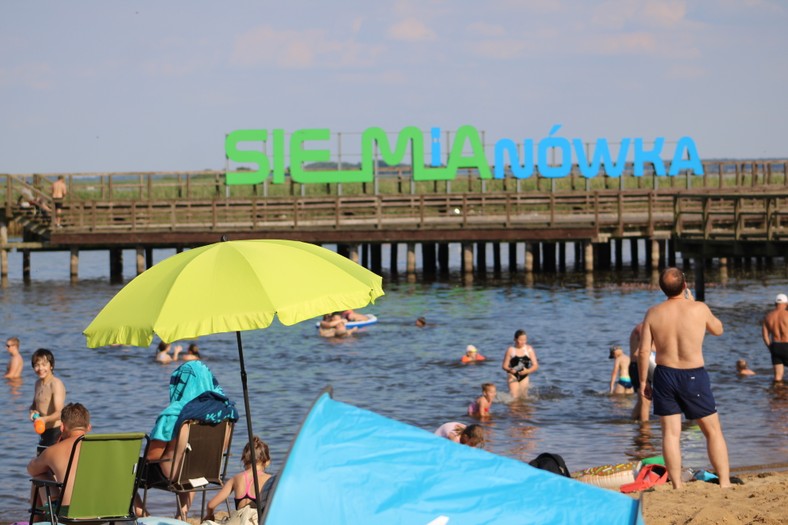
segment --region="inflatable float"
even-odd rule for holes
[[[367,314],[367,319],[363,321],[347,321],[345,324],[346,328],[351,328],[356,327],[360,328],[375,324],[379,321],[376,316],[372,314]],[[319,321],[315,325],[317,329],[321,326]]]
[[[633,483],[641,467],[641,461],[617,464],[615,465],[603,465],[586,469],[572,474],[573,478],[586,483],[602,488],[618,491],[622,485]]]

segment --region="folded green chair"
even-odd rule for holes
[[[34,489],[45,488],[46,503],[41,507],[32,506],[30,523],[39,515],[52,523],[115,522],[136,522],[133,503],[139,481],[139,466],[149,439],[143,433],[118,433],[114,434],[87,434],[76,440],[71,452],[65,478],[61,482],[32,479]],[[53,499],[52,488],[58,488],[61,496],[71,489],[70,505],[62,505],[61,498]]]

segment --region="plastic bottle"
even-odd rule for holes
[[[35,432],[38,434],[42,434],[45,430],[45,422],[41,419],[40,418],[40,414],[34,414],[33,417],[33,421]]]
[[[694,479],[695,472],[691,468],[687,468],[682,470],[681,477],[682,482],[688,482]]]

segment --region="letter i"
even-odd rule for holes
[[[431,167],[437,167],[441,166],[441,146],[440,137],[441,129],[437,127],[433,127],[431,130]]]

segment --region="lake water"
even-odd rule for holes
[[[255,432],[270,444],[274,471],[278,470],[300,424],[322,387],[332,385],[337,399],[431,431],[448,420],[470,422],[465,413],[468,402],[479,394],[481,382],[495,382],[500,392],[507,392],[500,362],[516,328],[526,328],[542,368],[532,377],[532,397],[516,403],[495,402],[487,429],[489,451],[527,461],[545,450],[562,454],[571,470],[659,454],[660,432],[657,422],[642,427],[628,419],[635,397],[607,395],[612,362],[607,358],[610,343],[627,344],[630,329],[641,320],[647,306],[663,300],[650,272],[630,270],[596,274],[593,284],[582,273],[535,277],[527,283],[522,274],[464,284],[456,273],[443,282],[384,281],[385,296],[364,311],[376,314],[381,321],[350,340],[326,340],[318,337],[313,321],[286,328],[275,323],[270,329],[243,333]],[[68,280],[68,253],[33,254],[32,283],[21,283],[21,254],[10,253],[10,279],[0,291],[3,338],[19,336],[26,365],[23,380],[0,387],[0,416],[4,422],[4,453],[0,458],[0,522],[26,520],[29,484],[25,466],[34,452],[37,437],[27,416],[35,378],[28,363],[31,352],[41,346],[55,351],[56,373],[67,385],[67,401],[79,401],[91,409],[94,432],[147,431],[168,400],[168,378],[175,366],[153,363],[154,349],[124,348],[87,349],[81,331],[121,286],[109,284],[107,252],[84,252],[80,259],[80,281],[73,284]],[[707,302],[726,327],[723,337],[707,337],[705,355],[734,467],[788,462],[788,395],[772,387],[769,354],[760,339],[759,321],[777,293],[788,292],[788,274],[783,264],[771,269],[711,270],[707,275]],[[200,338],[201,351],[225,390],[243,412],[235,337],[231,334]],[[681,434],[685,465],[708,467],[704,439],[695,426]],[[489,361],[465,367],[458,362],[467,344],[475,344]],[[236,430],[230,472],[237,472],[247,430],[241,422]],[[175,509],[170,495],[155,494],[150,508],[157,515],[172,515]],[[758,374],[745,380],[736,377],[733,364],[742,356]],[[431,324],[423,329],[413,326],[417,316],[425,316]],[[126,271],[133,271],[132,253],[126,253]],[[153,253],[156,261],[172,254],[173,250]]]

